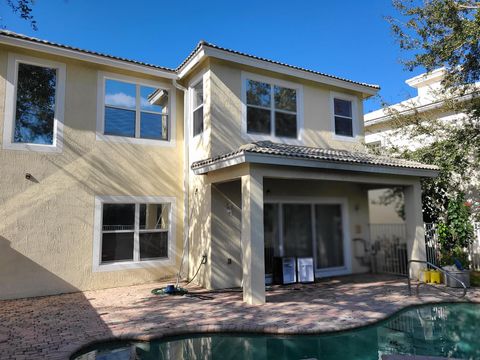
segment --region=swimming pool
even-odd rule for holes
[[[210,334],[165,338],[148,342],[126,342],[103,344],[90,347],[74,355],[71,359],[80,360],[121,360],[140,359],[144,360],[189,359],[294,359],[325,360],[336,359],[379,360],[383,354],[399,354],[439,356],[467,359],[480,359],[480,305],[467,303],[445,304],[425,305],[408,308],[383,321],[370,326],[348,331],[315,335],[297,335],[287,336],[248,334]]]

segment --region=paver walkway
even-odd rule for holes
[[[422,297],[407,296],[406,280],[381,276],[363,275],[330,279],[314,284],[277,287],[267,293],[267,304],[260,306],[250,306],[243,303],[241,292],[203,293],[201,297],[171,297],[151,295],[151,289],[164,286],[164,283],[158,283],[37,298],[4,301],[0,301],[0,359],[68,359],[73,352],[92,342],[115,339],[131,339],[146,340],[157,337],[184,333],[225,331],[236,332],[303,333],[315,333],[356,327],[377,321],[408,305],[429,302],[452,301],[456,299],[437,291],[421,289]],[[471,290],[466,301],[475,301],[480,298],[480,290]],[[204,291],[198,288],[190,287],[191,291]]]

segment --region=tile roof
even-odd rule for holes
[[[291,158],[295,158],[320,161],[370,165],[399,168],[426,170],[438,170],[438,166],[424,164],[417,162],[391,157],[375,155],[364,152],[356,151],[337,150],[286,144],[274,143],[270,141],[260,141],[247,144],[242,146],[237,150],[211,158],[195,162],[191,166],[193,170],[225,160],[249,153],[254,154],[261,154]]]
[[[87,54],[99,56],[111,59],[116,60],[122,61],[134,64],[167,71],[174,73],[177,71],[176,70],[165,67],[151,64],[122,57],[114,56],[103,53],[92,51],[70,46],[57,43],[17,33],[7,30],[0,30],[0,35],[18,39],[23,40],[29,41],[46,45],[57,47],[64,49],[75,51]]]
[[[306,72],[327,77],[338,80],[343,81],[350,83],[373,88],[374,89],[380,89],[380,86],[378,85],[359,82],[344,78],[312,70],[300,67],[265,58],[222,47],[202,40],[198,44],[195,48],[179,66],[175,70],[180,71],[186,64],[196,53],[202,46],[205,46],[234,54],[243,56],[258,60],[267,62]]]
[[[350,83],[368,87],[375,89],[379,89],[379,86],[355,81],[315,71],[292,65],[287,64],[269,59],[252,55],[226,48],[204,41],[200,41],[194,49],[178,67],[174,69],[157,65],[107,54],[83,49],[71,46],[61,44],[17,33],[12,31],[0,29],[0,35],[41,44],[52,46],[64,49],[107,58],[117,60],[170,72],[177,75],[186,64],[199,50],[203,46],[254,59],[271,63],[306,72],[331,78]]]

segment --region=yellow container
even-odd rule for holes
[[[430,282],[433,283],[440,284],[441,280],[441,272],[437,270],[431,270],[430,273]]]
[[[431,279],[431,274],[430,270],[426,269],[424,269],[423,272],[423,281],[426,283],[430,283]]]

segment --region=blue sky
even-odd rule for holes
[[[412,73],[405,70],[398,60],[407,55],[400,52],[384,16],[396,14],[389,0],[297,1],[272,0],[268,1],[197,1],[57,0],[36,0],[33,13],[38,23],[38,31],[33,31],[28,23],[16,17],[6,8],[5,1],[1,1],[0,10],[3,26],[17,32],[57,42],[170,67],[176,67],[201,39],[226,47],[256,55],[359,81],[378,84],[382,87],[380,94],[388,103],[397,102],[415,94],[415,90],[408,87],[404,82],[407,78],[419,74],[421,70]],[[375,99],[365,102],[365,112],[379,108],[379,101]]]

